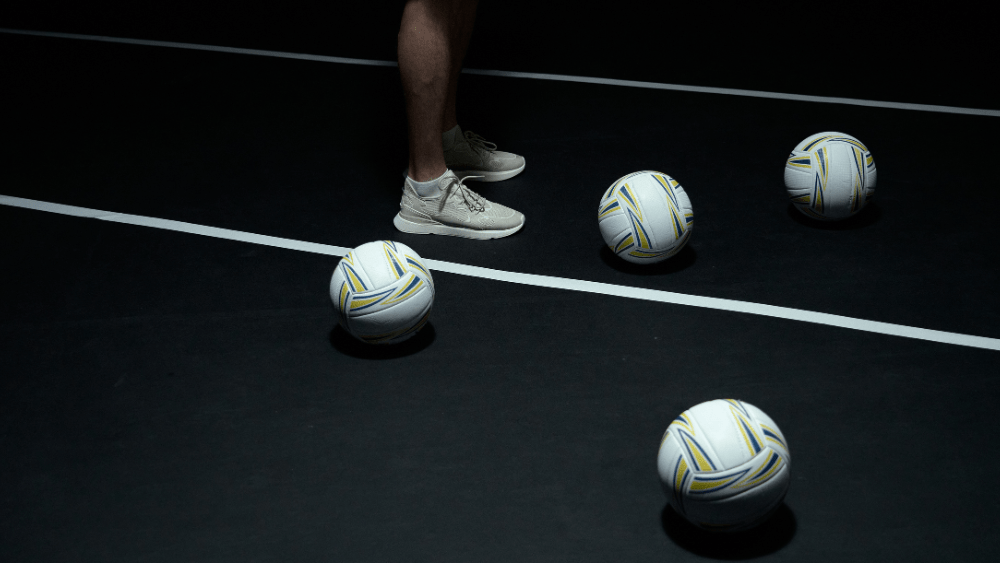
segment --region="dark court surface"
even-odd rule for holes
[[[337,258],[0,206],[0,351],[0,561],[695,561],[704,559],[790,561],[992,561],[1000,554],[991,526],[1000,516],[996,467],[998,352],[762,317],[436,274],[437,297],[429,325],[407,345],[383,350],[361,346],[336,327],[326,288]],[[428,259],[782,306],[1000,339],[997,195],[992,157],[1000,146],[993,118],[464,75],[460,90],[461,125],[528,159],[525,173],[505,183],[469,185],[528,216],[522,233],[489,243],[397,233],[393,228],[406,153],[401,93],[396,70],[145,47],[0,35],[6,103],[1,194],[349,247],[377,239],[399,239]],[[719,538],[693,529],[668,508],[654,468],[659,437],[676,414],[703,400],[737,397],[764,409],[780,425],[792,448],[792,484],[782,508],[766,525],[750,533]],[[604,251],[595,216],[600,195],[617,177],[641,169],[658,169],[678,179],[692,198],[696,229],[687,249],[661,267],[629,268]],[[850,133],[871,147],[880,175],[873,206],[838,227],[810,223],[788,208],[781,177],[785,156],[802,138],[825,129]]]

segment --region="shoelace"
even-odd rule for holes
[[[445,190],[445,198],[450,197],[453,189],[457,186],[463,198],[465,203],[471,211],[477,212],[481,212],[485,211],[485,199],[464,185],[464,179],[473,178],[481,178],[485,176],[467,176],[464,178],[459,178],[455,177],[455,181],[452,181]]]
[[[465,131],[464,136],[469,145],[477,152],[487,151],[492,153],[497,150],[497,145],[494,143],[486,141],[483,137],[470,131]]]

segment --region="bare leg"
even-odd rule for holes
[[[448,131],[457,125],[456,102],[456,94],[463,61],[472,33],[476,16],[478,0],[470,0],[461,4],[456,28],[452,40],[452,62],[451,73],[449,77],[448,90],[442,126],[442,132]]]
[[[408,120],[409,176],[415,181],[427,181],[441,176],[447,169],[444,159],[441,135],[445,121],[451,81],[453,76],[457,87],[456,56],[460,63],[465,47],[456,48],[455,44],[464,39],[466,44],[471,33],[471,24],[465,31],[460,23],[469,19],[469,2],[461,0],[408,0],[404,9],[398,39],[398,58]],[[454,120],[454,101],[452,100],[450,119]],[[473,3],[471,11],[472,19],[475,13]]]

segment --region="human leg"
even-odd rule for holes
[[[416,181],[425,181],[442,176],[446,169],[441,140],[450,90],[452,95],[449,119],[455,119],[452,81],[457,86],[456,58],[464,54],[464,48],[458,49],[454,45],[471,34],[471,28],[466,32],[460,25],[469,18],[465,0],[408,0],[404,8],[398,39],[398,59],[408,122],[409,176]]]
[[[399,212],[393,223],[401,231],[418,234],[441,234],[478,239],[487,239],[508,236],[520,230],[525,222],[523,214],[487,200],[463,185],[462,180],[447,168],[442,127],[450,122],[457,131],[454,102],[461,62],[470,37],[475,14],[475,0],[408,0],[404,10],[398,40],[399,69],[403,86],[408,125],[409,165]]]
[[[470,41],[474,25],[478,0],[470,0],[462,2],[455,14],[453,32],[451,36],[451,66],[448,83],[448,87],[441,132],[446,132],[458,125],[456,109],[456,100],[458,83],[463,61]]]
[[[421,182],[440,178],[446,170],[451,169],[461,178],[474,177],[487,182],[504,180],[523,172],[525,165],[524,158],[516,154],[498,151],[496,145],[470,132],[462,132],[457,122],[456,107],[457,88],[462,64],[475,22],[478,0],[408,0],[404,10],[398,40],[398,57],[407,114],[409,151],[408,174],[410,179]]]

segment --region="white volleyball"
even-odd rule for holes
[[[364,342],[381,344],[401,342],[411,337],[426,323],[432,307],[435,293],[433,280],[429,270],[423,265],[421,257],[407,245],[391,241],[378,241],[364,244],[349,252],[337,265],[330,282],[330,295],[338,314],[338,321],[345,330]]]
[[[809,137],[798,144],[787,159],[784,172],[784,180],[787,192],[796,209],[810,217],[821,220],[836,220],[848,218],[859,212],[873,196],[877,179],[876,169],[871,151],[855,137],[837,132],[822,132]]]
[[[604,241],[615,254],[632,263],[656,263],[671,257],[681,250],[689,240],[693,227],[693,211],[689,197],[679,183],[668,175],[654,171],[641,171],[624,176],[610,186],[601,199],[598,212],[599,227]]]
[[[688,409],[671,423],[662,437],[657,460],[657,468],[662,485],[674,510],[699,528],[721,531],[739,531],[751,528],[763,522],[780,506],[790,484],[790,455],[787,442],[775,422],[757,407],[739,400],[725,399],[705,402]]]

